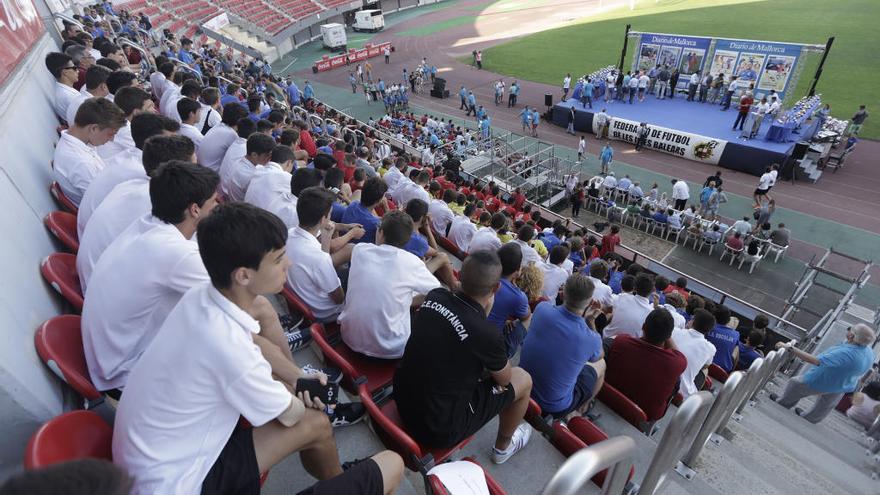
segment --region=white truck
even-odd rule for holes
[[[385,25],[383,14],[381,10],[363,10],[355,12],[355,20],[353,26],[354,31],[358,32],[362,31],[375,32],[382,30]]]
[[[328,23],[320,26],[322,36],[323,46],[334,51],[345,51],[347,43],[347,38],[344,25],[339,23]]]

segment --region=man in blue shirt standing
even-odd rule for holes
[[[522,252],[519,245],[511,242],[504,245],[497,252],[502,264],[502,274],[499,287],[495,294],[494,303],[487,320],[503,332],[507,346],[508,357],[514,356],[525,337],[531,315],[528,298],[524,292],[515,285],[516,278],[519,276],[522,263]]]
[[[468,96],[468,92],[464,86],[461,86],[461,88],[459,92],[460,100],[460,109],[465,109],[465,111],[468,107],[468,103],[467,100]]]
[[[296,106],[300,104],[300,91],[295,83],[291,77],[288,85],[286,89],[288,100],[291,106]]]
[[[576,273],[567,279],[563,291],[564,305],[556,306],[549,302],[544,302],[538,305],[534,314],[532,328],[523,344],[520,366],[531,374],[533,383],[531,395],[541,407],[543,412],[558,418],[568,419],[584,414],[604,382],[605,364],[601,337],[593,328],[593,319],[599,310],[591,308],[594,285],[587,277]]]
[[[800,408],[795,408],[795,413],[814,424],[823,420],[839,402],[845,393],[853,392],[856,388],[858,381],[871,367],[874,357],[873,351],[870,347],[874,340],[874,331],[866,324],[857,324],[847,329],[846,342],[832,347],[816,356],[796,348],[790,343],[777,343],[776,349],[787,347],[791,354],[813,366],[802,375],[789,380],[781,397],[771,394],[770,398],[786,408],[791,408],[801,399],[808,396],[817,395],[815,403],[811,409],[805,412]]]
[[[181,47],[178,53],[178,57],[181,62],[191,65],[194,63],[194,58],[190,52],[192,45],[192,40],[186,38],[181,39]]]
[[[307,80],[304,87],[303,94],[303,98],[307,101],[313,98],[314,96],[314,90],[309,81]]]
[[[716,347],[716,354],[712,362],[722,368],[725,372],[729,373],[734,369],[734,365],[739,356],[739,333],[735,330],[726,326],[729,322],[731,318],[730,310],[725,305],[718,305],[714,311],[714,315],[716,319],[716,326],[706,334],[706,339]]]
[[[604,174],[607,174],[609,171],[609,166],[613,159],[613,149],[610,144],[607,140],[600,154],[600,158],[602,170],[600,171]]]

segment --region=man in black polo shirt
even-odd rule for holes
[[[531,376],[520,367],[511,367],[507,359],[506,346],[502,335],[486,318],[494,300],[494,293],[498,289],[502,268],[497,254],[489,251],[478,251],[470,254],[464,262],[460,273],[461,291],[454,293],[442,288],[430,291],[415,317],[412,334],[407,343],[401,363],[394,380],[394,389],[398,410],[408,431],[417,441],[430,448],[444,448],[453,446],[476,432],[496,415],[500,415],[500,424],[492,454],[493,462],[501,464],[527,444],[532,428],[522,421],[527,408],[532,385]]]

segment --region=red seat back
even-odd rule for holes
[[[382,360],[362,355],[352,350],[341,340],[336,344],[331,344],[327,336],[327,330],[320,324],[315,323],[310,326],[313,338],[321,350],[325,360],[342,371],[346,379],[343,383],[350,392],[357,393],[358,380],[362,378],[366,380],[366,386],[371,394],[388,386],[393,380],[394,374],[397,367],[398,360]]]
[[[608,437],[604,432],[588,419],[581,417],[576,417],[569,421],[567,427],[561,421],[556,421],[553,425],[553,433],[551,439],[554,446],[565,456],[569,457],[578,451],[589,446],[608,439]],[[600,487],[604,484],[607,473],[607,469],[596,474],[592,479],[593,483]],[[632,479],[635,470],[632,467],[628,479]]]
[[[53,181],[50,185],[50,193],[59,205],[65,210],[75,215],[78,211],[77,205],[66,196],[57,182]]]
[[[87,458],[112,460],[112,428],[98,415],[91,411],[77,410],[60,415],[48,421],[37,430],[30,439],[26,448],[24,463],[26,469],[36,469],[63,462]]]
[[[300,313],[309,324],[315,323],[316,317],[312,311],[293,290],[289,285],[285,284],[282,293],[290,308]]]
[[[441,247],[460,260],[464,260],[467,254],[462,251],[456,244],[432,227],[432,232],[437,242]]]
[[[43,362],[60,378],[84,398],[90,401],[100,399],[102,395],[91,382],[84,354],[80,324],[81,318],[77,315],[61,315],[48,320],[39,327],[35,334],[35,347]]]
[[[41,264],[41,272],[46,281],[72,305],[78,311],[82,310],[84,302],[78,275],[76,269],[76,256],[68,253],[53,253],[46,257]]]
[[[643,431],[648,420],[646,413],[636,404],[622,393],[606,382],[605,382],[599,392],[597,398],[628,422]]]
[[[472,437],[468,437],[451,448],[433,449],[422,446],[405,431],[402,421],[393,398],[388,400],[380,407],[373,400],[370,393],[365,385],[361,384],[359,388],[359,395],[372,421],[374,429],[386,447],[400,454],[409,469],[419,472],[424,473],[434,465],[445,461],[455,452],[468,443]]]
[[[713,363],[709,365],[708,371],[710,377],[721,382],[726,382],[728,377],[728,373],[719,366]]]
[[[60,211],[55,211],[49,213],[44,220],[44,224],[61,243],[75,254],[78,250],[79,244],[77,229],[77,216],[71,213]]]

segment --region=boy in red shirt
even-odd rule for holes
[[[620,228],[617,224],[610,227],[610,233],[603,236],[601,241],[600,256],[605,256],[606,254],[615,252],[615,248],[621,243],[619,234]]]
[[[642,327],[643,337],[637,338],[627,334],[621,334],[615,337],[606,357],[607,368],[605,380],[638,405],[646,414],[649,421],[655,421],[663,417],[670,401],[677,391],[680,377],[687,367],[687,359],[676,347],[671,337],[674,324],[673,316],[664,308],[657,308],[648,314]]]

